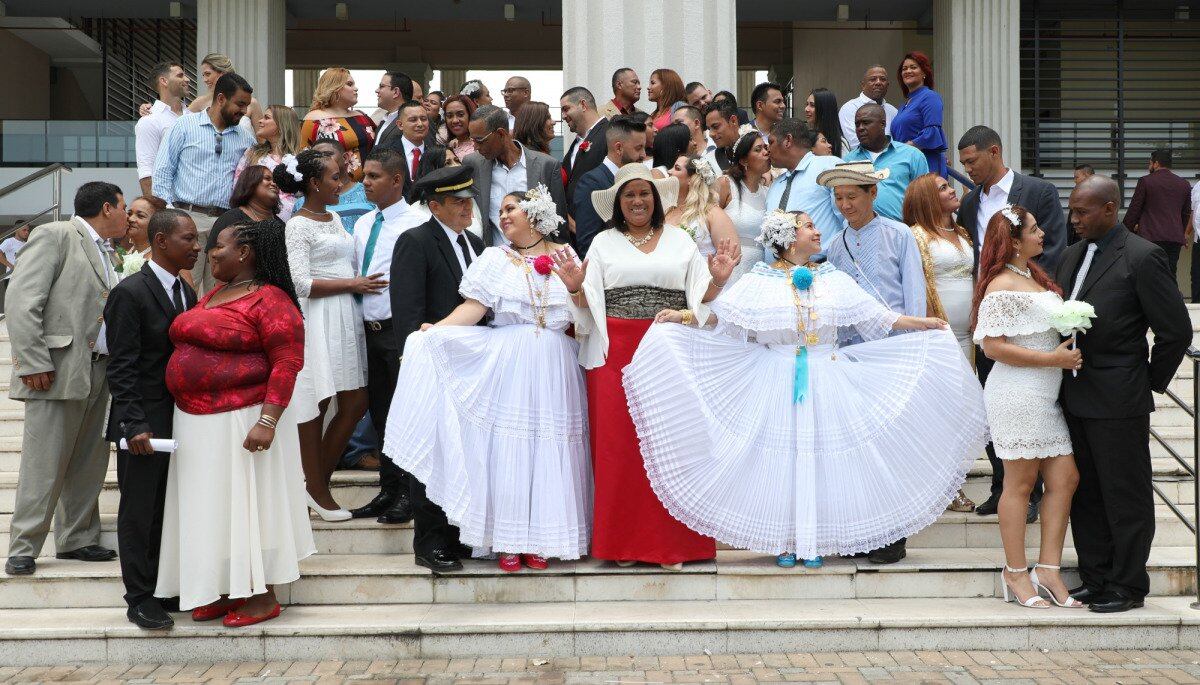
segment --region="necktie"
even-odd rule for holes
[[[785,185],[784,191],[780,199],[777,209],[784,210],[786,211],[792,185],[797,175],[797,172],[793,170],[788,172],[788,179]]]
[[[95,241],[100,253],[102,263],[102,267],[104,271],[104,279],[106,286],[112,286],[112,281],[111,273],[113,268],[109,255],[109,251],[107,245],[103,239],[97,238]]]
[[[369,275],[369,271],[376,245],[383,223],[383,216],[382,211],[378,211],[374,220],[372,226],[364,252],[363,260],[360,269],[360,275],[365,276]],[[362,294],[355,294],[354,297],[357,302],[361,303],[363,299]]]
[[[1069,299],[1076,299],[1083,285],[1095,254],[1098,248],[1097,243],[1093,242],[1088,245],[1086,254],[1079,270],[1076,275],[1074,284]]]
[[[421,153],[420,148],[414,148],[412,154],[411,179],[416,181]]]
[[[185,306],[182,293],[181,282],[177,277],[172,287],[172,300],[177,314],[185,312]]]
[[[575,151],[580,142],[580,136],[576,136],[571,145],[564,159],[563,169],[569,174],[574,162],[575,155]]]
[[[460,233],[457,238],[457,242],[463,255],[466,267],[470,267],[472,261],[471,252],[468,246],[467,241],[464,235]]]

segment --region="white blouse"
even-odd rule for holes
[[[587,254],[588,266],[582,289],[589,305],[585,310],[573,304],[576,338],[580,343],[579,362],[586,370],[604,365],[608,353],[609,341],[607,332],[605,290],[633,286],[648,286],[684,292],[688,307],[692,310],[699,324],[704,325],[709,319],[709,309],[702,300],[711,282],[711,274],[694,241],[684,230],[666,224],[654,250],[647,254],[633,246],[625,235],[613,228],[602,231],[595,237]]]

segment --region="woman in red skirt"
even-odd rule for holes
[[[723,241],[707,264],[699,254],[694,239],[681,229],[664,223],[664,202],[672,204],[677,193],[677,179],[654,179],[644,165],[634,163],[617,170],[613,187],[592,193],[592,203],[608,228],[595,237],[587,254],[587,264],[579,264],[571,251],[561,250],[555,255],[556,271],[573,297],[576,335],[580,343],[580,362],[587,371],[589,418],[595,484],[592,556],[626,566],[641,561],[680,571],[683,562],[714,558],[716,542],[690,530],[670,515],[649,484],[622,382],[622,373],[657,313],[666,308],[679,307],[702,324],[710,313],[705,303],[717,296],[741,256],[736,241]]]

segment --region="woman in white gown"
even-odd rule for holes
[[[820,235],[807,215],[772,211],[764,222],[761,243],[782,257],[772,266],[760,263],[710,305],[717,318],[715,331],[665,323],[651,326],[623,377],[650,481],[671,514],[691,528],[736,547],[781,555],[780,566],[829,554],[851,555],[876,549],[913,534],[935,521],[965,479],[965,474],[988,439],[981,388],[942,320],[902,316],[886,309],[845,274],[828,265],[812,266],[808,260],[820,250]],[[837,342],[852,330],[868,342],[839,348]],[[665,309],[656,320],[679,323],[693,318]],[[894,328],[923,331],[887,338]]]
[[[766,197],[772,181],[767,143],[756,132],[743,133],[733,146],[730,166],[717,181],[715,187],[718,197],[718,204],[723,208],[735,227],[742,250],[742,260],[735,269],[731,280],[731,284],[753,268],[756,263],[764,259],[763,247],[756,242],[763,219],[766,214]]]
[[[708,159],[699,156],[679,155],[667,173],[679,180],[678,193],[673,207],[669,207],[664,219],[667,224],[678,226],[690,235],[696,243],[701,256],[706,259],[716,253],[715,245],[726,239],[737,241],[738,234],[729,217],[717,202],[717,195],[711,188],[719,173]]]
[[[997,508],[1006,561],[1001,577],[1005,601],[1013,599],[1025,607],[1048,608],[1051,604],[1038,595],[1042,594],[1059,606],[1077,608],[1084,606],[1070,596],[1059,570],[1072,499],[1078,479],[1069,432],[1058,401],[1063,369],[1079,369],[1082,364],[1080,351],[1071,350],[1051,321],[1062,302],[1060,287],[1031,259],[1043,253],[1043,234],[1033,215],[1022,207],[1010,205],[995,213],[987,227],[981,253],[975,298],[974,339],[995,364],[988,376],[984,393],[993,442],[998,458],[1005,460],[1003,491]],[[1025,541],[1026,515],[1030,494],[1040,473],[1045,486],[1041,507],[1041,540],[1039,559],[1032,573],[1027,566]]]
[[[444,509],[448,519],[459,528],[461,541],[476,548],[477,554],[498,553],[501,570],[547,569],[547,557],[576,560],[587,552],[592,511],[592,483],[584,378],[577,361],[579,345],[564,333],[573,320],[567,290],[551,269],[551,252],[560,246],[546,240],[561,222],[544,184],[531,191],[504,196],[500,210],[500,228],[513,246],[487,248],[467,269],[459,289],[466,301],[436,325],[427,324],[409,337],[385,433],[384,454],[426,485],[428,497]],[[494,315],[489,327],[475,326],[490,311]]]

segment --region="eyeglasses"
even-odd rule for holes
[[[475,144],[478,145],[483,143],[490,137],[499,129],[494,129],[486,135],[481,137],[470,136],[470,140]]]
[[[223,136],[218,132],[214,131],[215,141],[215,153],[217,157],[221,157],[223,146]]]
[[[522,91],[526,91],[530,88],[522,87],[515,87],[513,88],[503,88],[501,91],[502,94],[507,95]]]

